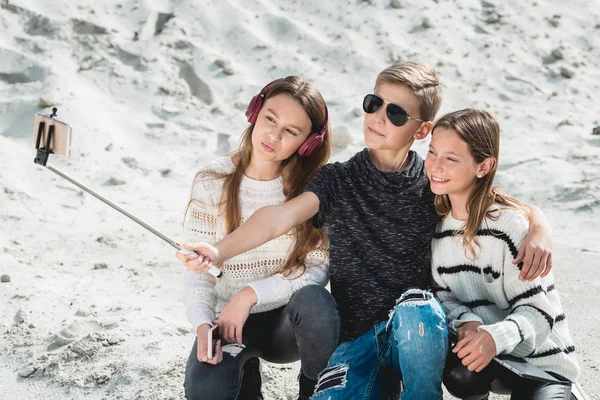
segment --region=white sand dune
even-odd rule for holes
[[[600,124],[600,4],[596,1],[418,1],[414,0],[328,1],[305,0],[275,1],[210,0],[84,1],[0,0],[0,273],[10,276],[10,282],[0,283],[0,399],[181,399],[184,365],[194,338],[179,301],[181,268],[169,246],[74,186],[33,163],[33,116],[43,105],[57,104],[60,117],[74,126],[73,153],[69,159],[51,158],[52,164],[97,190],[173,237],[180,237],[182,216],[195,170],[202,164],[235,148],[246,124],[243,113],[249,99],[270,79],[298,73],[319,88],[328,102],[335,140],[334,160],[344,160],[362,147],[361,98],[372,89],[376,73],[395,60],[420,60],[434,65],[441,74],[446,94],[442,112],[471,106],[487,108],[497,116],[504,130],[498,182],[522,200],[541,206],[553,225],[555,240],[555,272],[583,368],[582,383],[594,399],[600,397],[600,351],[595,342],[600,320],[600,249],[600,136],[591,134]],[[263,365],[264,393],[267,399],[293,399],[298,363],[285,366]],[[427,140],[415,148],[424,155]]]

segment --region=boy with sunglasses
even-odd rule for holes
[[[442,399],[441,381],[448,344],[445,316],[441,306],[428,289],[431,283],[430,266],[430,243],[438,220],[422,157],[410,149],[413,141],[424,139],[432,129],[432,122],[442,102],[442,89],[436,73],[429,65],[406,61],[389,67],[378,75],[374,93],[364,97],[364,137],[367,148],[345,162],[325,165],[309,183],[303,194],[283,204],[260,209],[234,232],[213,246],[205,244],[192,246],[202,257],[197,258],[197,271],[207,270],[209,259],[217,265],[234,256],[263,244],[311,218],[315,227],[326,226],[330,245],[330,272],[331,292],[337,303],[341,319],[341,343],[331,357],[327,368],[320,374],[313,399],[378,399],[401,393],[404,400]],[[535,208],[529,243],[547,240],[545,217]],[[544,249],[533,254],[541,260]]]

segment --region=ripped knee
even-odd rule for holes
[[[315,394],[323,391],[328,389],[345,388],[347,381],[347,375],[349,367],[347,364],[339,364],[327,368],[322,371],[319,375],[317,383],[315,387]]]

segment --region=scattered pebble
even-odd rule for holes
[[[123,185],[127,183],[125,182],[127,181],[112,177],[105,183],[105,185],[110,186],[114,186]]]
[[[166,169],[162,169],[158,171],[160,172],[162,177],[167,177],[171,175],[172,171],[171,169],[167,168]]]
[[[592,132],[593,135],[600,135],[600,126],[598,126],[594,128]]]
[[[229,61],[222,59],[217,59],[216,61],[215,59],[215,64],[220,68],[225,68],[225,67],[230,65]]]
[[[433,23],[431,21],[429,17],[425,17],[422,22],[422,27],[428,29],[433,27]]]
[[[0,282],[5,283],[11,282],[11,279],[9,275],[5,274],[4,274],[0,276]]]
[[[19,376],[22,378],[26,378],[32,375],[36,372],[36,367],[35,369],[32,365],[28,365],[30,366],[27,366],[19,372]]]
[[[554,28],[559,27],[560,23],[560,20],[561,16],[559,15],[555,15],[550,18],[548,18],[548,22],[549,22],[551,26],[556,27]]]
[[[482,7],[487,8],[492,8],[496,6],[492,3],[488,2],[484,0],[481,1]]]
[[[400,0],[392,0],[390,4],[392,8],[398,9],[402,8],[402,2],[401,4]]]
[[[107,269],[108,267],[109,266],[105,263],[96,263],[93,268],[94,270],[103,269]]]
[[[40,108],[44,108],[53,107],[57,105],[56,101],[51,97],[49,96],[41,96],[39,99],[39,106]]]
[[[86,310],[81,310],[81,309],[76,311],[75,316],[84,317],[86,317],[90,315],[90,312]]]
[[[559,47],[551,52],[552,57],[556,59],[556,60],[560,60],[563,59],[563,54],[561,49]]]
[[[363,116],[364,113],[362,109],[358,108],[356,108],[353,110],[353,114],[355,117],[359,117]]]
[[[561,67],[559,70],[561,75],[566,78],[569,79],[573,78],[575,74],[575,72],[568,69],[564,67]]]

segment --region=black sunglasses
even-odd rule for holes
[[[423,122],[425,120],[409,117],[407,111],[403,107],[389,102],[386,109],[387,116],[392,124],[398,127],[400,127],[406,124],[408,120],[414,120]],[[367,94],[363,101],[363,110],[367,113],[373,113],[378,111],[386,102],[380,97],[374,94]]]

